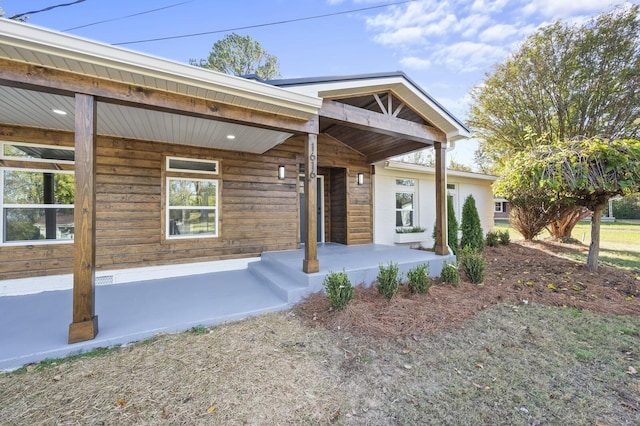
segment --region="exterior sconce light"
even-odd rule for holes
[[[357,175],[357,184],[359,185],[363,185],[364,183],[364,174],[361,172],[360,171]]]
[[[285,166],[283,165],[279,165],[278,168],[278,179],[280,180],[284,180],[285,178]]]

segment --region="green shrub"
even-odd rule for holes
[[[429,276],[429,264],[422,264],[410,269],[407,273],[408,282],[408,286],[409,290],[413,293],[427,293],[430,288],[432,284],[431,278]]]
[[[510,234],[508,230],[504,230],[500,232],[499,232],[498,236],[499,238],[500,244],[505,245],[509,245],[510,243]]]
[[[461,259],[460,261],[462,268],[465,272],[467,278],[471,283],[478,284],[482,283],[484,279],[485,267],[485,263],[482,254],[468,247],[462,249],[460,255]]]
[[[460,242],[460,248],[470,247],[476,251],[482,251],[484,247],[483,233],[479,216],[476,206],[475,200],[473,196],[469,195],[465,200],[463,205],[461,226],[460,227],[462,234]]]
[[[460,283],[460,279],[459,274],[458,267],[456,262],[443,262],[441,274],[439,279],[444,283],[449,283],[457,287]]]
[[[354,288],[344,270],[341,272],[330,272],[325,278],[323,284],[325,288],[329,303],[332,308],[340,310],[346,306],[348,302],[352,300],[354,296]]]
[[[500,232],[495,231],[491,231],[486,234],[486,245],[491,247],[495,247],[498,246],[500,237]]]
[[[398,264],[390,261],[388,267],[386,267],[381,264],[379,266],[379,273],[377,277],[377,286],[378,292],[388,299],[390,300],[398,291],[401,280],[401,275],[399,272]]]

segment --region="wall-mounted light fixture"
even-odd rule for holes
[[[360,172],[357,175],[357,184],[359,185],[363,185],[364,183],[364,173]]]
[[[285,178],[285,166],[283,165],[279,165],[278,168],[278,179],[280,180],[284,180]]]

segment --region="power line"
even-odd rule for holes
[[[132,14],[120,17],[99,21],[87,24],[66,29],[62,30],[64,32],[70,31],[91,26],[100,24],[119,20],[146,14],[166,9],[193,2],[192,0],[182,2],[170,5],[163,7]]]
[[[374,6],[331,13],[279,21],[227,29],[180,35],[155,38],[115,43],[112,45],[124,45],[142,43],[167,40],[200,36],[242,30],[278,25],[290,23],[323,18],[351,13],[389,7],[390,6],[399,5],[414,2],[418,0],[407,0],[397,2]]]
[[[85,1],[87,0],[78,0],[68,3],[59,4],[47,7],[43,9],[32,11],[22,13],[11,16],[9,19],[14,20],[23,17],[23,16],[36,14],[42,12],[48,11],[59,7],[69,6],[77,4]]]

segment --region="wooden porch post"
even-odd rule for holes
[[[305,235],[305,257],[303,261],[303,271],[307,273],[319,272],[319,263],[317,257],[317,184],[317,144],[318,134],[308,133],[305,145],[305,184],[304,182],[306,224]]]
[[[434,142],[435,152],[435,159],[436,213],[436,239],[435,252],[439,255],[448,255],[447,226],[447,197],[446,174],[446,144],[439,142]]]
[[[95,206],[96,202],[95,187],[96,173],[95,169],[96,157],[96,121],[97,107],[95,97],[82,94],[76,94],[75,101],[75,185],[74,230],[73,313],[73,321],[70,325],[68,342],[72,343],[94,339],[98,332],[98,318],[95,314],[95,258],[96,254],[95,239],[96,217]]]

